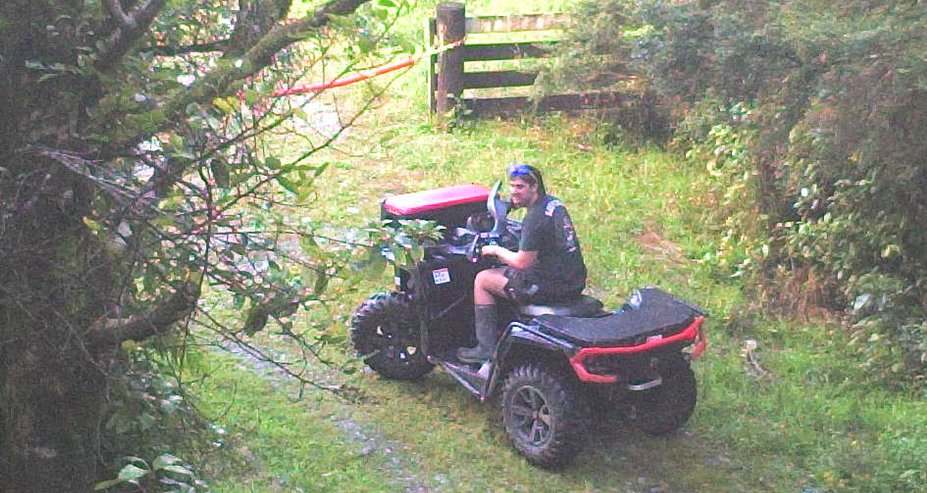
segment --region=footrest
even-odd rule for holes
[[[445,371],[472,393],[478,396],[482,396],[482,390],[487,380],[479,374],[479,366],[462,363],[455,361],[442,361],[440,364]]]

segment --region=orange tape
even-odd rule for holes
[[[290,88],[284,88],[273,91],[273,96],[278,97],[315,92],[319,92],[326,89],[344,86],[365,80],[413,65],[422,57],[440,53],[457,47],[463,45],[464,40],[460,40],[453,43],[429,50],[417,56],[389,63],[374,69],[365,70],[346,76],[337,78],[331,81],[312,84],[304,86],[300,85]]]

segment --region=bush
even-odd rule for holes
[[[197,478],[179,469],[178,460],[171,455],[181,450],[195,454],[214,447],[220,440],[221,431],[211,427],[189,401],[185,390],[179,383],[176,360],[167,350],[156,350],[150,347],[131,345],[119,362],[123,377],[111,379],[106,407],[105,420],[101,429],[101,457],[114,480],[105,484],[109,486],[140,480],[143,469],[149,473],[145,481],[159,481],[165,478],[162,469],[179,471],[192,482]],[[185,372],[190,372],[198,357],[193,350],[183,355]],[[149,465],[138,457],[158,458]],[[133,473],[138,473],[139,477],[127,477]]]
[[[768,252],[768,247],[763,240],[763,218],[752,204],[756,203],[756,175],[753,170],[750,145],[755,136],[750,124],[750,109],[740,103],[728,108],[724,108],[723,104],[714,100],[705,100],[700,104],[707,109],[689,112],[697,121],[683,123],[680,137],[686,137],[690,140],[685,158],[704,171],[697,183],[697,196],[702,197],[706,228],[719,238],[716,249],[703,255],[702,261],[714,266],[721,274],[739,278],[750,270],[755,259],[764,257]],[[708,117],[714,119],[716,123],[709,125]]]
[[[867,365],[887,375],[905,374],[921,383],[927,372],[927,237],[920,226],[927,221],[927,140],[922,136],[927,124],[927,37],[922,33],[927,16],[927,4],[869,1],[841,2],[790,0],[779,2],[735,2],[731,0],[688,2],[610,0],[583,5],[583,18],[595,20],[580,27],[573,44],[586,50],[585,60],[604,49],[631,61],[633,71],[645,77],[647,89],[658,93],[676,131],[676,141],[687,145],[689,158],[707,163],[706,174],[727,174],[714,181],[725,217],[719,236],[720,250],[742,267],[755,259],[768,292],[794,285],[795,280],[815,279],[818,284],[808,298],[849,312],[859,349],[866,355]],[[750,118],[735,122],[722,108],[751,107]],[[743,220],[746,213],[760,221]]]

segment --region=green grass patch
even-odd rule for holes
[[[352,427],[346,417],[339,417],[337,402],[317,396],[297,400],[297,387],[293,382],[285,381],[266,370],[255,370],[248,361],[212,352],[208,357],[210,375],[200,393],[208,398],[201,400],[200,407],[215,425],[225,430],[226,434],[205,469],[213,478],[210,484],[213,491],[232,492],[303,491],[346,491],[375,492],[393,488],[400,489],[405,479],[392,474],[388,464],[391,457],[382,450],[371,446],[365,436],[356,436],[350,440]]]

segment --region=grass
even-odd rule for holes
[[[384,472],[387,458],[381,454],[368,452],[362,445],[345,439],[346,433],[332,417],[335,413],[331,402],[317,399],[296,400],[290,396],[294,386],[285,382],[271,383],[274,375],[263,372],[256,372],[240,361],[212,354],[210,377],[200,392],[210,397],[203,400],[201,410],[216,417],[231,438],[221,445],[222,453],[215,456],[210,463],[223,469],[208,471],[215,478],[210,485],[215,491],[232,492],[277,491],[345,491],[372,492],[381,491],[386,482],[399,480]]]
[[[352,381],[365,395],[359,403],[342,402],[312,391],[300,402],[290,400],[297,391],[286,383],[273,384],[215,355],[213,379],[202,400],[217,422],[229,430],[241,459],[226,465],[216,456],[212,467],[222,467],[212,485],[218,491],[395,491],[413,487],[403,476],[413,472],[416,485],[432,491],[896,491],[926,491],[927,411],[921,397],[890,390],[866,375],[838,324],[829,321],[809,322],[741,314],[751,302],[742,284],[698,260],[715,247],[718,231],[704,221],[704,202],[692,190],[700,171],[671,154],[647,147],[632,149],[603,145],[595,120],[556,117],[462,123],[449,133],[437,131],[425,115],[422,68],[418,67],[394,80],[375,106],[338,144],[315,157],[333,165],[318,179],[315,199],[298,214],[342,226],[361,226],[379,214],[378,200],[389,194],[469,182],[488,184],[501,178],[506,165],[514,161],[530,162],[544,170],[548,188],[567,203],[579,232],[590,271],[590,291],[613,307],[633,288],[654,283],[707,308],[712,314],[708,327],[711,345],[706,356],[695,364],[701,399],[685,431],[666,438],[650,438],[619,423],[604,424],[572,467],[560,472],[541,471],[527,464],[506,445],[495,404],[482,405],[439,370],[417,383],[389,382],[367,372]],[[389,276],[344,292],[330,308],[332,331],[344,333],[347,315],[368,293],[391,286]],[[355,423],[397,449],[393,454],[366,453],[338,423],[339,419]],[[558,10],[548,2],[491,2],[496,12]],[[388,83],[377,80],[365,88],[345,89],[340,98],[357,100]],[[397,32],[416,37],[421,18],[408,18],[401,22]],[[281,352],[296,351],[266,334],[260,342]],[[297,141],[282,139],[274,144],[283,153],[297,153]],[[490,2],[471,2],[467,11],[489,13]],[[347,358],[351,349],[342,346],[340,358]]]

